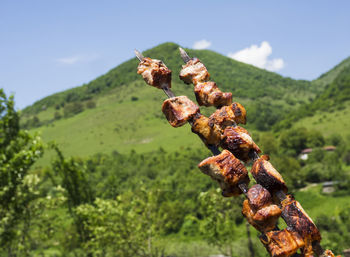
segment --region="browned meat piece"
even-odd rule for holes
[[[209,124],[209,119],[203,115],[197,115],[194,119],[194,121],[192,127],[192,132],[198,135],[206,145],[216,145],[216,146],[220,144],[221,136],[221,131],[219,127],[217,125],[213,124]]]
[[[209,80],[210,75],[207,70],[203,63],[202,64],[198,58],[192,58],[192,59],[182,66],[182,70],[180,72],[179,76],[181,80],[188,84],[192,84],[190,83],[196,84],[199,82],[204,82]]]
[[[298,249],[304,247],[304,243],[302,239],[298,233],[285,229],[280,231],[272,231],[268,232],[260,237],[261,242],[263,243],[265,247],[272,257],[288,257],[296,253]]]
[[[265,232],[273,230],[276,226],[277,221],[281,214],[281,210],[278,206],[274,204],[270,204],[257,210],[255,210],[250,206],[248,199],[243,202],[242,214],[247,218],[247,221],[259,231],[261,232]]]
[[[321,241],[321,236],[319,231],[316,226],[312,220],[304,210],[298,201],[294,200],[294,198],[289,194],[286,199],[282,203],[282,214],[285,221],[288,227],[288,229],[296,232],[304,239],[305,245],[305,252],[312,252],[312,242],[317,241]]]
[[[229,127],[225,128],[224,132],[221,138],[221,147],[228,150],[234,154],[237,158],[245,162],[249,160],[249,155],[248,155],[250,151],[256,151],[258,154],[260,151],[259,147],[254,143],[247,130],[241,127],[237,126],[238,127]]]
[[[248,173],[244,166],[233,154],[226,150],[223,150],[221,154],[208,158],[201,162],[198,166],[202,172],[210,176],[214,180],[218,182],[222,190],[222,196],[228,197],[238,195],[242,193],[238,186],[238,184],[242,183],[249,184],[249,178]]]
[[[243,106],[242,106],[238,103],[233,103],[232,105],[228,106],[224,106],[213,113],[209,118],[210,125],[211,124],[215,124],[219,126],[220,126],[220,128],[224,130],[227,126],[231,126],[235,124],[242,123],[246,124],[245,123],[246,119],[246,112]]]
[[[271,195],[268,190],[267,190],[260,185],[258,183],[248,190],[247,197],[248,199],[244,201],[243,206],[242,213],[247,219],[250,224],[256,228],[259,232],[265,232],[273,230],[276,226],[277,221],[281,214],[281,210],[277,205],[273,204]]]
[[[321,257],[335,257],[335,256],[332,251],[327,249],[323,254]]]
[[[163,62],[159,60],[146,57],[139,64],[137,73],[142,75],[142,76],[147,84],[153,86],[157,88],[162,89],[163,86],[167,86],[171,89],[171,70],[167,68]]]
[[[199,107],[194,103],[186,96],[180,96],[176,97],[170,98],[164,101],[162,106],[162,110],[166,117],[169,123],[174,127],[178,127],[183,125],[196,114],[199,113]]]
[[[238,102],[234,102],[231,106],[232,111],[233,110],[235,117],[235,122],[238,124],[246,124],[246,111],[244,107],[239,103]]]
[[[256,181],[271,192],[275,192],[281,190],[287,193],[288,190],[284,181],[282,177],[279,172],[275,169],[269,161],[268,162],[269,158],[267,155],[262,155],[259,159],[255,161],[251,170],[251,172]]]
[[[263,207],[272,203],[272,198],[270,192],[259,184],[256,184],[249,189],[247,193],[247,197],[250,205],[254,210],[257,210]]]
[[[222,106],[230,105],[232,102],[232,93],[224,93],[220,91],[215,82],[214,82],[208,81],[210,82],[197,83],[194,88],[195,95],[197,101],[200,106],[214,106],[218,108]]]

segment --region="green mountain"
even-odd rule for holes
[[[316,80],[312,81],[312,83],[315,87],[315,88],[320,90],[320,92],[329,84],[342,72],[344,68],[346,68],[350,66],[350,57],[348,57],[333,68],[327,72],[323,74],[318,78]]]
[[[298,127],[302,126],[310,128],[316,128],[324,134],[328,135],[332,133],[338,133],[344,137],[350,134],[348,130],[350,123],[350,74],[350,58],[348,58],[314,82],[312,83],[329,83],[324,86],[324,90],[320,92],[312,102],[308,104],[302,105],[295,111],[289,114],[287,118],[276,125],[276,129],[283,129],[291,127],[291,126]]]
[[[161,111],[161,104],[165,97],[162,91],[148,86],[136,72],[138,61],[134,57],[87,84],[46,97],[29,106],[22,111],[22,125],[34,132],[40,132],[45,141],[56,140],[61,146],[66,154],[84,156],[100,152],[110,152],[114,151],[123,152],[134,150],[138,152],[146,152],[162,147],[167,150],[180,149],[189,146],[196,147],[202,144],[199,139],[192,135],[188,126],[175,129],[168,125]],[[212,78],[223,91],[229,91],[233,93],[234,99],[244,105],[248,112],[248,129],[253,130],[268,130],[286,114],[296,109],[301,105],[309,102],[316,96],[314,86],[309,82],[283,77],[275,73],[260,69],[250,65],[242,63],[212,51],[187,49],[190,56],[195,56],[201,59],[208,68]],[[182,64],[177,45],[173,43],[165,43],[142,53],[146,56],[163,60],[173,72],[173,83],[172,88],[176,95],[187,95],[194,99],[193,86],[184,84],[179,80],[178,75]],[[201,108],[202,113],[209,115],[214,110],[210,108]]]

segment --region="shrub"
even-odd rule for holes
[[[90,100],[86,103],[86,106],[88,109],[92,109],[96,107],[96,103],[92,100]]]
[[[75,115],[83,111],[84,109],[83,105],[79,102],[75,102],[70,104],[65,105],[64,110],[64,117],[70,117]]]

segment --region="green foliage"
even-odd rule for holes
[[[58,120],[62,118],[62,115],[59,113],[61,112],[55,111],[54,116],[54,120]]]
[[[243,222],[243,218],[241,212],[241,201],[237,198],[223,198],[220,192],[220,188],[219,190],[204,192],[199,195],[200,207],[200,214],[204,218],[200,225],[200,230],[204,238],[209,244],[217,246],[220,249],[221,253],[227,256],[234,256],[235,249],[232,244],[235,240],[237,233],[235,227]]]
[[[332,250],[336,253],[341,253],[344,249],[348,249],[350,246],[350,223],[349,218],[350,210],[350,206],[345,206],[347,207],[343,207],[339,214],[331,217],[327,215],[323,214],[318,217],[315,222],[317,226],[322,232],[322,238],[323,236],[322,245],[327,248]]]
[[[78,102],[74,102],[72,103],[66,104],[64,107],[64,116],[65,118],[73,116],[83,111],[84,109],[84,107],[82,103]]]
[[[159,216],[158,203],[160,195],[157,191],[147,192],[144,189],[129,195],[118,196],[116,200],[105,200],[97,198],[93,205],[87,204],[79,206],[76,211],[78,216],[83,220],[85,228],[90,231],[90,234],[93,239],[84,243],[83,247],[94,256],[162,256],[165,247],[157,244],[159,233],[162,229],[161,216]]]
[[[27,206],[36,198],[38,193],[36,187],[39,182],[39,177],[29,174],[29,169],[42,154],[43,150],[43,146],[39,137],[29,135],[29,133],[19,129],[19,117],[17,112],[15,111],[13,97],[7,98],[2,89],[0,90],[0,180],[0,244],[7,249],[9,254],[20,251],[20,244],[14,242],[18,237],[17,228],[18,230],[18,222],[26,218],[27,212]],[[20,232],[26,233],[25,229]]]
[[[90,100],[86,102],[86,108],[91,109],[96,108],[96,102],[92,100]]]
[[[312,130],[308,130],[305,128],[297,128],[283,131],[280,136],[280,147],[283,152],[290,155],[295,156],[301,153],[301,151],[307,148],[320,147],[324,145],[325,141],[324,137],[320,132]]]

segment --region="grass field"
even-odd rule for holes
[[[323,112],[317,111],[313,116],[304,118],[296,122],[292,127],[304,127],[308,129],[314,129],[322,132],[324,136],[328,136],[335,133],[342,135],[344,139],[350,136],[350,129],[349,131],[350,123],[350,101],[344,102],[345,108],[343,109],[334,110],[331,112]]]

